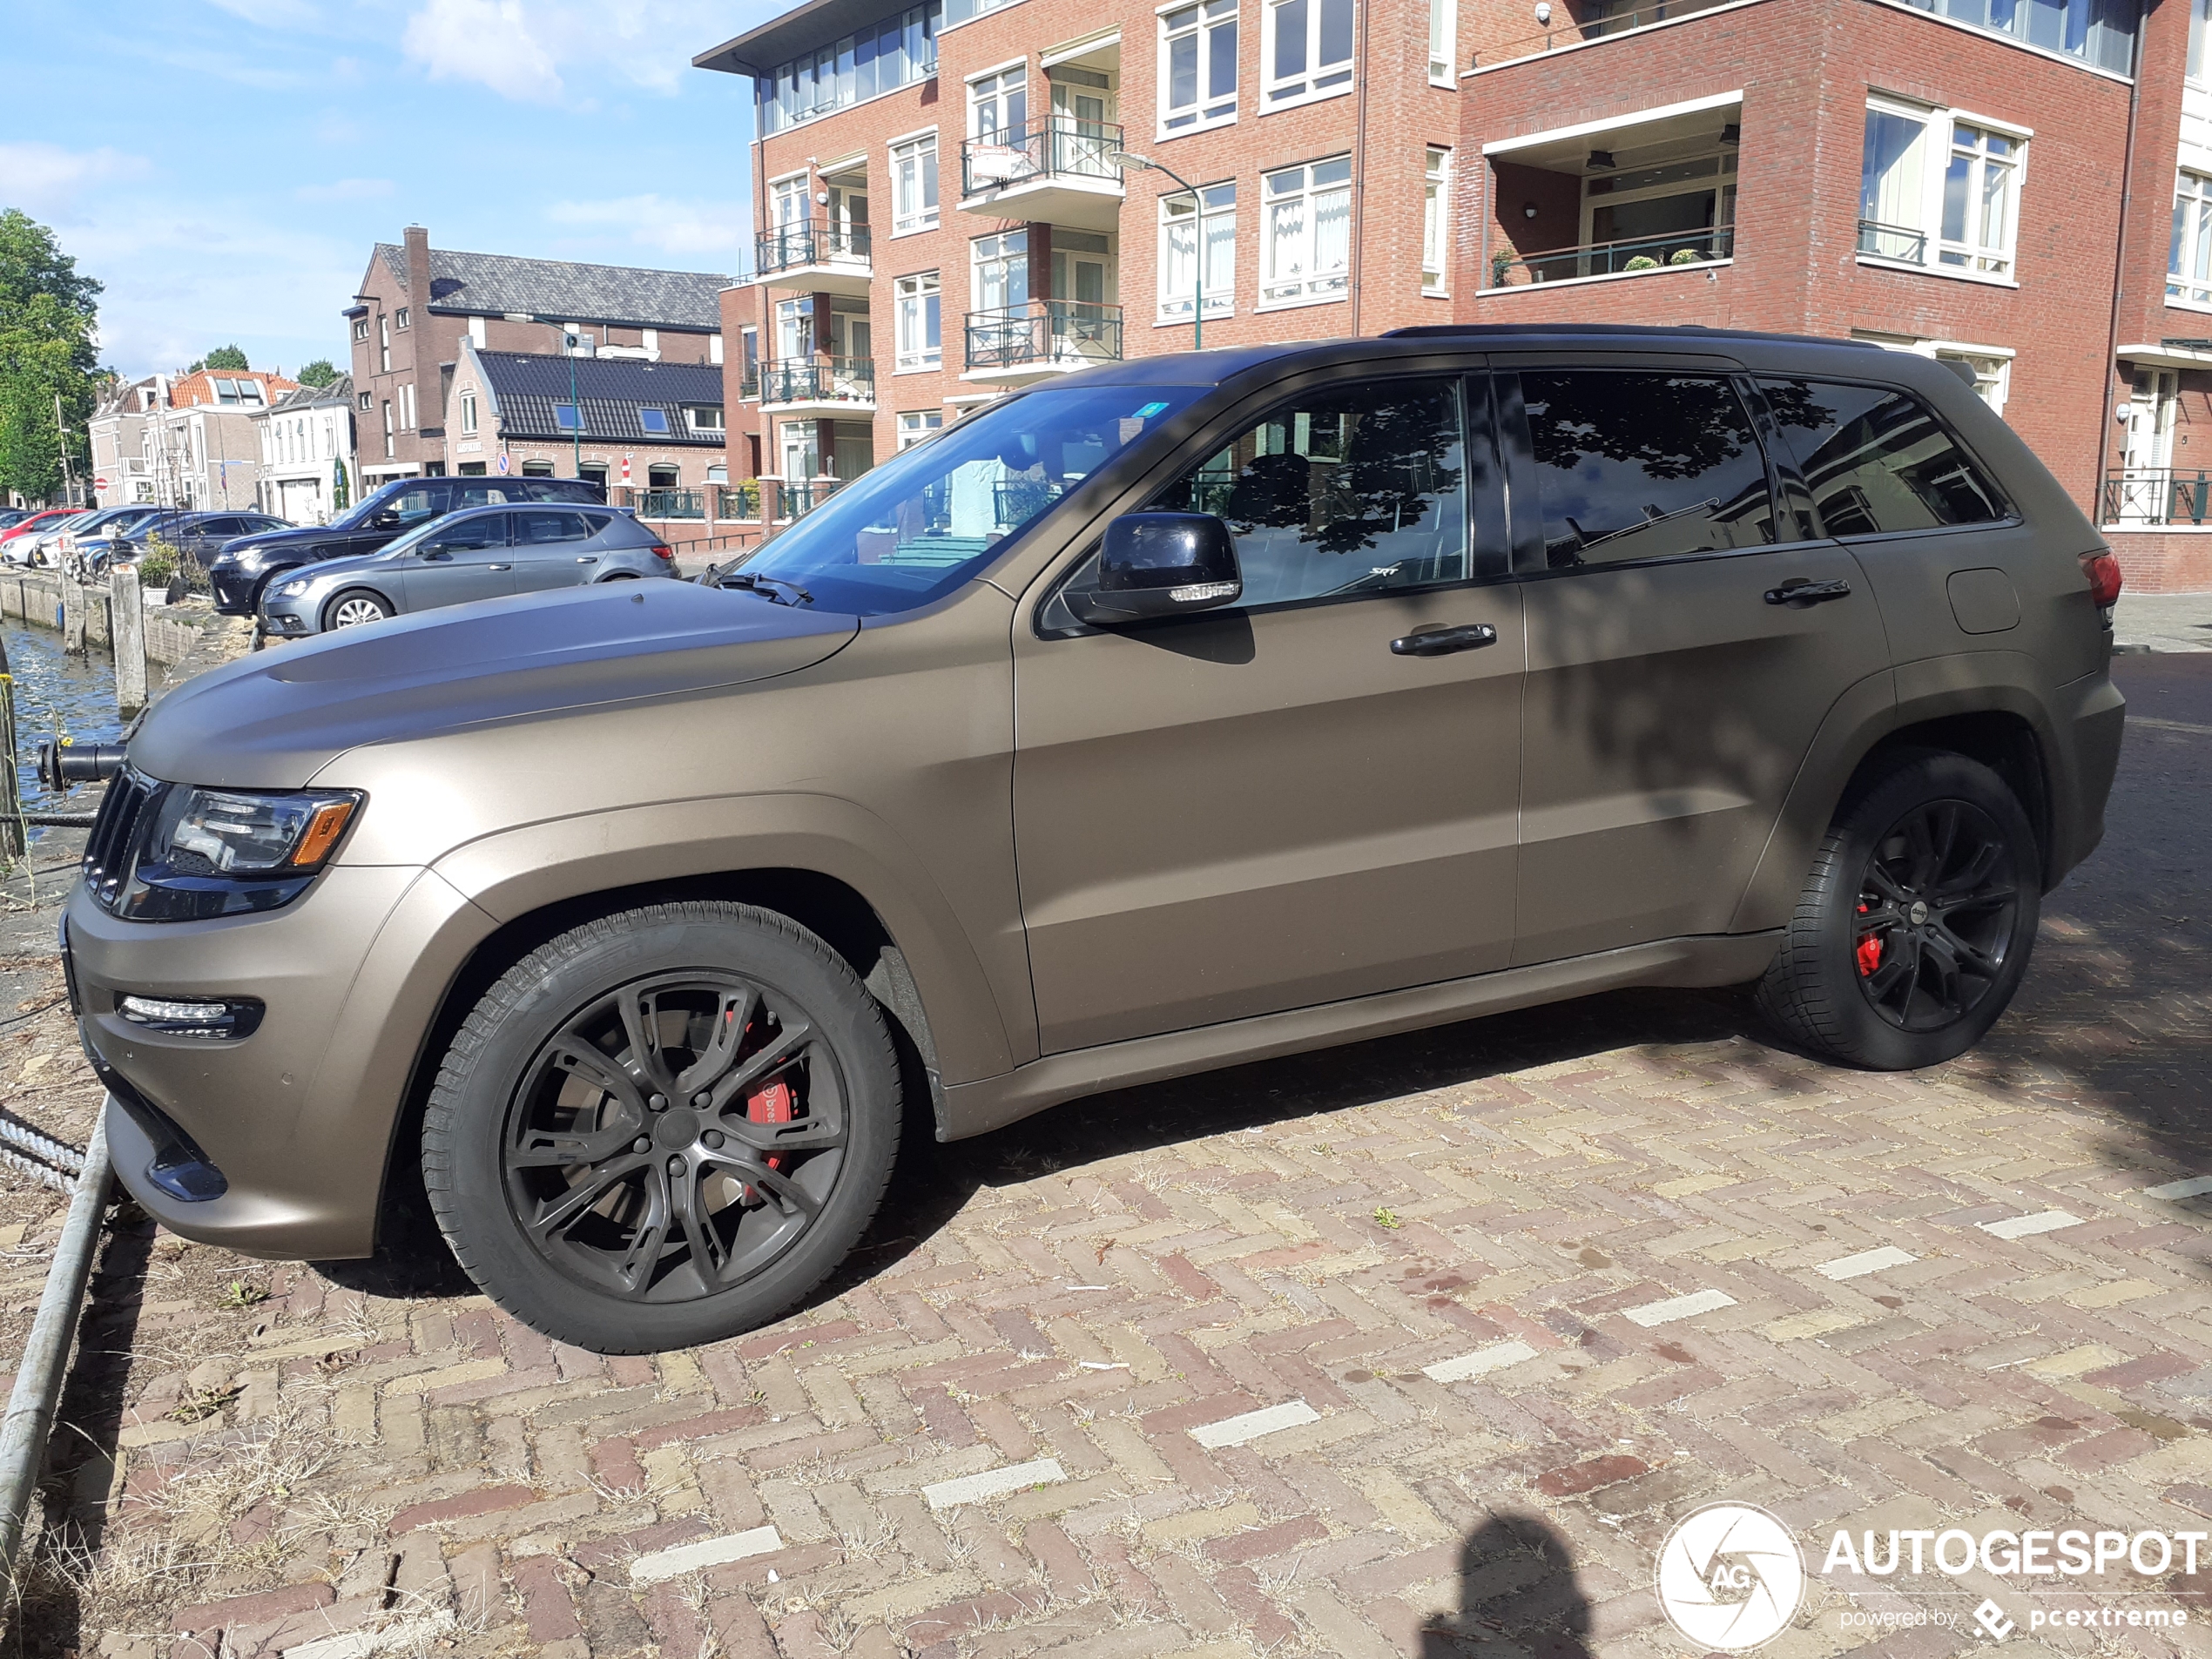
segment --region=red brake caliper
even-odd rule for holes
[[[749,1095],[745,1100],[746,1116],[749,1122],[765,1123],[781,1123],[792,1122],[795,1116],[795,1096],[787,1083],[779,1080],[770,1083]],[[765,1160],[767,1169],[780,1171],[783,1167],[782,1157],[772,1155]],[[753,1030],[749,1026],[741,1054],[752,1047]],[[747,1187],[747,1199],[760,1196]]]
[[[1879,934],[1871,934],[1858,942],[1854,954],[1858,969],[1862,977],[1871,977],[1879,968],[1883,954],[1884,941]],[[1858,914],[1867,914],[1871,907],[1862,901],[1858,907]]]

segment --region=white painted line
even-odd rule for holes
[[[1068,1477],[1055,1459],[1043,1459],[957,1478],[924,1487],[921,1490],[932,1510],[941,1510],[964,1503],[981,1501],[1041,1485],[1062,1482]]]
[[[1440,1383],[1450,1383],[1469,1379],[1537,1356],[1536,1350],[1523,1341],[1513,1340],[1494,1345],[1425,1367],[1423,1374]]]
[[[1918,1259],[1910,1253],[1893,1246],[1883,1246],[1818,1264],[1816,1271],[1832,1280],[1842,1281],[1911,1264]]]
[[[1651,1327],[1683,1319],[1736,1305],[1735,1298],[1718,1290],[1708,1290],[1622,1311],[1626,1317],[1642,1326]]]
[[[2177,1201],[2212,1192],[2212,1176],[2182,1179],[2143,1190],[2145,1196],[2168,1201]]]
[[[775,1527],[769,1525],[737,1534],[720,1536],[678,1546],[639,1556],[631,1563],[630,1575],[634,1583],[650,1585],[709,1568],[781,1550],[784,1545]]]
[[[1070,1291],[1103,1291],[1109,1290],[1111,1286],[1104,1285],[1069,1284],[1064,1287]]]
[[[358,1630],[327,1636],[282,1649],[283,1659],[369,1659],[369,1656],[393,1651],[426,1651],[431,1641],[452,1630],[455,1622],[451,1613],[441,1613],[435,1615],[401,1620],[375,1630]]]
[[[1998,1238],[2008,1240],[2048,1232],[2081,1224],[2082,1219],[2066,1211],[2054,1210],[2037,1214],[2011,1217],[1996,1222],[1979,1224],[1979,1229]]]
[[[1189,1430],[1191,1436],[1203,1446],[1211,1448],[1244,1445],[1263,1435],[1320,1420],[1320,1414],[1301,1399],[1262,1409]]]
[[[1130,1368],[1127,1362],[1113,1362],[1080,1361],[1080,1367],[1086,1370],[1103,1372]]]

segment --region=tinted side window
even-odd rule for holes
[[[1777,539],[1764,462],[1743,401],[1726,377],[1629,371],[1573,370],[1521,373],[1520,381],[1534,462],[1546,564],[1554,569],[1686,556],[1768,544]]]
[[[428,485],[411,487],[395,496],[387,505],[389,509],[396,512],[401,525],[415,524],[444,510],[442,491],[435,491]]]
[[[463,519],[430,532],[422,550],[454,552],[506,545],[509,514],[488,513]]]
[[[583,540],[590,535],[582,515],[575,512],[538,509],[520,510],[511,516],[514,524],[513,544],[524,546]]]
[[[1762,379],[1759,383],[1774,416],[1796,453],[1828,536],[1896,532],[1996,521],[2006,516],[2001,496],[1922,402],[1892,388],[1793,379]]]
[[[1318,393],[1276,408],[1154,499],[1158,509],[1211,513],[1225,520],[1236,539],[1246,604],[1263,605],[1352,592],[1384,591],[1467,579],[1467,482],[1459,386],[1452,378],[1378,382]]]

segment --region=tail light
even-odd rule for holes
[[[2090,583],[2093,603],[2100,609],[2111,607],[2121,595],[2123,584],[2122,572],[2115,556],[2107,549],[2079,556],[2082,569]]]
[[[660,559],[672,561],[674,557],[672,549],[666,544],[656,543],[649,550],[652,555]]]

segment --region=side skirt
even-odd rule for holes
[[[1775,930],[1750,934],[1675,938],[1387,993],[1141,1038],[1047,1056],[996,1076],[945,1087],[939,1138],[948,1142],[988,1132],[1053,1105],[1086,1095],[1632,986],[1697,988],[1742,983],[1759,977],[1773,957],[1781,935]]]

